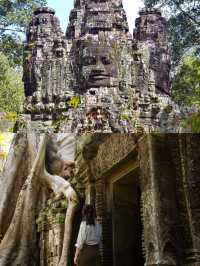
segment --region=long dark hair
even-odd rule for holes
[[[83,208],[82,213],[82,217],[85,222],[86,220],[86,224],[89,225],[95,225],[96,214],[94,206],[90,204],[86,204]]]

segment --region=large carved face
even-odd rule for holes
[[[87,88],[96,87],[104,87],[117,86],[118,70],[116,59],[112,54],[112,48],[107,46],[96,46],[92,45],[83,49],[81,57],[81,74],[84,81],[85,85]]]

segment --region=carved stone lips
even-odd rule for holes
[[[104,74],[106,75],[100,74],[94,74],[96,75],[91,75],[90,78],[94,80],[100,80],[105,79],[110,77],[111,76]]]
[[[100,70],[94,70],[90,73],[89,78],[94,79],[99,79],[104,78],[102,79],[107,78],[111,76],[106,72],[101,70]]]

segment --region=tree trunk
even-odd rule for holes
[[[9,153],[6,162],[0,183],[0,238],[0,242],[5,234],[12,219],[16,205],[17,199],[20,191],[25,181],[28,174],[28,166],[27,162],[23,162],[23,156],[28,157],[27,154],[28,153],[27,148],[27,139],[26,135],[16,135],[13,139]]]
[[[39,208],[38,207],[42,205],[41,200],[38,196],[45,193],[37,177],[36,178],[33,174],[29,174],[24,183],[18,196],[17,201],[13,215],[11,221],[8,225],[8,228],[4,236],[0,245],[0,265],[5,266],[18,265],[23,266],[27,265],[34,266],[38,265],[38,256],[37,233],[35,220],[38,215]],[[23,157],[23,149],[21,149],[15,161],[13,161],[14,166],[12,170],[13,172],[13,179],[15,175],[15,171],[19,173],[18,177],[20,177],[21,167],[24,168],[30,169],[29,164],[33,166],[33,162],[36,157],[38,148],[38,138],[40,137],[34,134],[32,135],[28,135],[26,139],[27,143],[26,147],[27,151]],[[12,190],[7,197],[7,201],[4,200],[4,206],[3,210],[9,211],[10,205],[9,196],[11,200],[12,195]],[[6,189],[5,188],[4,194],[8,191],[6,178],[6,176],[8,180],[11,177],[5,172],[5,176],[4,180]],[[13,180],[9,180],[10,186],[13,186],[12,182]],[[1,219],[3,220],[5,216],[1,213]],[[8,164],[11,164],[10,157],[8,159]],[[15,151],[11,150],[11,154]],[[22,182],[20,182],[19,189]],[[26,136],[22,136],[22,140],[23,138]],[[32,169],[31,173],[34,172]],[[16,181],[18,184],[18,179]]]
[[[63,248],[59,266],[68,265],[72,233],[73,220],[78,204],[78,197],[76,193],[69,182],[59,175],[54,175],[47,172],[45,162],[48,140],[49,136],[45,135],[41,136],[33,134],[29,135],[16,136],[9,155],[1,186],[2,192],[0,210],[0,220],[1,230],[4,236],[0,245],[0,266],[7,266],[15,265],[26,266],[39,266],[39,249],[37,241],[37,233],[35,220],[44,205],[47,194],[45,187],[51,188],[56,193],[63,193],[68,201],[68,205],[65,222],[65,228]],[[6,228],[4,221],[6,216],[6,212],[9,214],[8,224]],[[14,203],[10,211],[10,201],[14,196]],[[18,142],[24,144],[18,146]],[[14,186],[17,181],[17,188]],[[38,144],[40,139],[40,144]]]
[[[59,266],[68,266],[70,261],[70,247],[72,238],[73,222],[75,214],[76,213],[78,204],[75,202],[70,202],[68,205],[65,221],[65,230],[64,234],[63,247],[61,256],[59,264]]]

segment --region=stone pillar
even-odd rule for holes
[[[102,255],[102,262],[103,266],[108,266],[113,265],[112,258],[113,260],[112,249],[112,219],[111,214],[110,214],[105,210],[107,209],[106,204],[106,187],[103,179],[101,178],[96,181],[96,209],[97,215],[102,221],[102,229],[103,229],[101,253]]]
[[[188,134],[186,135],[181,135],[179,139],[181,156],[182,166],[182,175],[184,187],[186,205],[187,213],[189,224],[189,229],[191,241],[191,245],[185,252],[185,265],[196,266],[200,265],[200,163],[199,165],[200,159],[200,154],[198,150],[200,143],[200,136],[193,134]]]
[[[142,206],[142,214],[144,230],[144,248],[146,260],[146,266],[165,266],[179,265],[179,244],[177,239],[176,230],[177,213],[176,204],[175,181],[175,170],[172,161],[169,146],[168,148],[167,135],[147,135],[142,138],[139,143],[139,155],[141,174]]]

